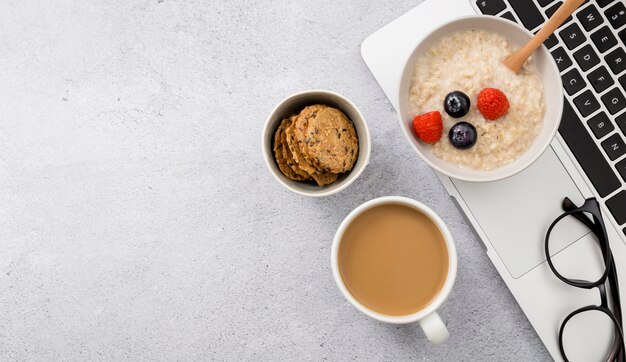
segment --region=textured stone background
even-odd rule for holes
[[[5,0],[0,3],[0,360],[241,360],[544,360],[550,357],[431,170],[414,155],[402,137],[393,110],[360,57],[360,42],[371,33],[416,5],[420,1],[199,1],[145,0],[57,1]],[[430,346],[417,326],[389,326],[366,318],[349,305],[334,286],[329,263],[330,246],[336,227],[350,210],[370,198],[392,194],[412,197],[431,206],[448,224],[458,244],[459,272],[455,288],[440,312],[453,336],[439,348]],[[264,119],[278,101],[293,92],[321,87],[341,92],[360,106],[369,124],[373,143],[371,164],[356,183],[338,195],[319,200],[300,197],[285,190],[268,174],[260,153],[260,137]]]

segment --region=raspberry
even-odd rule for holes
[[[441,138],[443,129],[443,124],[441,115],[439,111],[433,111],[419,115],[417,115],[413,120],[413,128],[416,136],[424,142],[430,144],[437,142]]]
[[[508,112],[509,108],[509,103],[505,94],[497,88],[484,88],[478,95],[477,102],[477,106],[482,115],[489,120],[496,120]]]

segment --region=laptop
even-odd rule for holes
[[[563,319],[574,310],[587,305],[601,303],[597,289],[585,290],[569,286],[556,278],[547,265],[544,249],[544,236],[551,222],[563,212],[561,204],[565,195],[579,206],[586,198],[596,197],[600,202],[619,277],[623,284],[626,279],[626,49],[626,8],[623,0],[586,1],[544,44],[554,57],[562,76],[565,96],[563,114],[558,134],[546,152],[531,166],[520,174],[501,181],[486,183],[473,183],[456,180],[441,174],[437,175],[452,199],[474,230],[477,238],[555,361],[562,360],[558,343],[558,332]],[[364,60],[393,106],[398,109],[397,89],[404,63],[418,42],[434,28],[454,18],[478,14],[502,17],[518,23],[535,33],[562,2],[556,0],[427,0],[363,40],[361,49]],[[574,223],[551,253],[553,259],[579,269],[600,270],[600,258],[590,258],[595,242],[584,227]],[[590,341],[568,340],[568,351],[585,361],[598,356],[588,356]],[[626,286],[622,285],[622,301],[625,297]],[[590,320],[588,328],[596,328]]]

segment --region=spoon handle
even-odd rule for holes
[[[507,58],[504,62],[505,65],[516,73],[520,70],[527,59],[538,47],[542,45],[545,40],[561,25],[565,22],[565,20],[586,0],[566,0],[549,19],[545,23],[539,32],[526,44]]]

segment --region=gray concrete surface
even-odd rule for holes
[[[415,1],[185,1],[159,0],[57,1],[7,0],[0,2],[0,360],[355,360],[502,361],[550,359],[548,354],[431,170],[413,155],[396,124],[394,112],[361,59],[359,47],[363,38],[419,3]],[[389,326],[366,318],[349,305],[334,286],[329,263],[330,244],[337,225],[350,210],[370,198],[392,194],[412,197],[433,207],[449,225],[459,248],[459,271],[456,286],[440,313],[453,335],[443,346],[431,347],[417,326]],[[373,144],[371,163],[360,179],[339,195],[319,200],[300,197],[283,189],[267,172],[260,153],[260,136],[264,118],[279,100],[293,92],[312,88],[327,88],[344,94],[360,106],[370,126]]]

